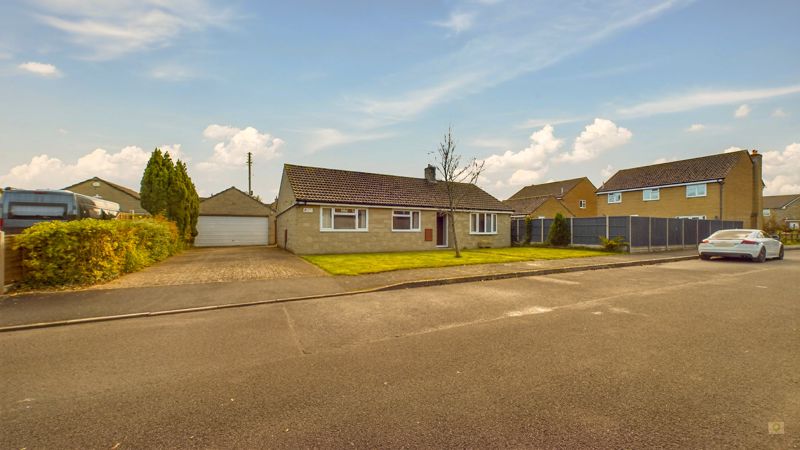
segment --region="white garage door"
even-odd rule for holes
[[[241,217],[219,216],[200,216],[198,220],[198,234],[195,240],[195,246],[232,246],[255,245],[268,245],[268,217]]]

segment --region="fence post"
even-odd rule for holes
[[[540,243],[544,244],[544,218],[541,218],[540,221],[540,232],[541,238]]]
[[[5,235],[3,231],[0,231],[0,295],[5,293]]]
[[[629,218],[628,225],[628,243],[629,253],[632,253],[632,216],[629,215],[628,218]]]
[[[573,218],[570,218],[570,245],[573,245]]]
[[[681,239],[682,249],[685,249],[685,220],[687,219],[680,219],[681,229]]]
[[[606,235],[606,239],[609,239],[610,237],[609,224],[609,216],[606,215],[605,218],[606,225],[605,226]]]
[[[648,251],[652,253],[652,242],[651,244],[652,236],[652,217],[648,217]]]

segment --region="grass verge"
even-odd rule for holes
[[[462,250],[462,258],[455,258],[453,250],[442,250],[407,252],[313,255],[302,256],[303,258],[333,275],[356,275],[383,272],[406,269],[443,267],[466,265],[514,262],[536,260],[547,260],[598,256],[610,254],[604,251],[581,249],[564,249],[533,247],[510,247],[508,248]]]

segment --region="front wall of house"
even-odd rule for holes
[[[295,216],[292,209],[291,209],[295,202],[295,196],[284,172],[281,181],[278,198],[276,204],[276,221],[275,225],[276,237],[275,235],[276,242],[279,247],[290,249],[287,245],[288,244],[287,235],[287,230],[294,228],[294,222]]]
[[[92,180],[88,180],[70,188],[69,191],[92,197],[98,195],[102,198],[119,204],[121,212],[129,213],[133,211],[137,214],[149,214],[142,207],[140,201],[101,181]],[[95,181],[100,184],[97,188],[91,185]]]
[[[430,250],[436,249],[436,211],[421,211],[421,231],[392,231],[392,209],[382,208],[368,208],[368,231],[320,231],[320,207],[316,205],[296,205],[278,218],[278,244],[297,254],[355,253]],[[497,235],[469,235],[469,213],[456,213],[456,224],[460,248],[473,248],[483,245],[493,247],[510,247],[510,214],[497,214]],[[432,229],[433,240],[425,241],[425,228]],[[284,230],[288,230],[284,244]],[[449,244],[453,243],[451,238]]]
[[[742,221],[745,227],[760,228],[762,223],[760,219],[761,215],[760,201],[754,210],[753,203],[753,165],[749,157],[743,156],[725,179],[725,183],[723,187],[723,214],[725,220],[737,220]]]
[[[643,201],[643,191],[639,190],[635,191],[622,192],[622,202],[613,204],[607,202],[607,193],[597,195],[597,208],[599,216],[624,216],[633,215],[657,217],[696,216],[705,216],[709,219],[719,218],[720,204],[720,191],[718,183],[707,183],[707,197],[686,198],[686,186],[678,186],[660,189],[659,200],[653,201]]]
[[[573,213],[575,217],[597,217],[597,200],[594,186],[586,179],[580,181],[577,185],[564,196],[563,201],[569,210]],[[586,208],[582,210],[579,206],[579,200],[586,200]]]
[[[561,213],[565,217],[570,218],[575,216],[571,212],[564,207],[564,205],[553,197],[550,197],[547,201],[534,210],[529,216],[533,218],[554,218],[557,213]]]

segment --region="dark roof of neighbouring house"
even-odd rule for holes
[[[201,201],[199,208],[199,214],[207,216],[239,216],[262,217],[270,215],[271,211],[270,207],[233,186],[221,192],[213,195]]]
[[[449,204],[445,183],[441,181],[430,182],[423,178],[417,178],[313,167],[284,164],[284,171],[297,201],[339,204],[433,208],[447,208]],[[457,194],[461,199],[457,209],[475,210],[502,211],[512,212],[510,208],[474,184],[459,183],[455,185]]]
[[[779,209],[791,203],[800,199],[800,194],[792,194],[790,195],[764,196],[763,199],[763,209]]]
[[[513,200],[533,197],[548,196],[561,197],[572,189],[581,181],[588,178],[584,177],[579,178],[557,181],[535,185],[526,186],[510,197],[509,200]]]
[[[69,190],[74,187],[87,182],[93,181],[97,181],[105,183],[110,186],[136,199],[136,200],[140,200],[140,194],[134,190],[106,180],[102,179],[98,177],[94,177],[74,184],[64,188],[63,190]]]
[[[514,209],[514,214],[522,214],[526,215],[531,213],[545,203],[549,199],[554,197],[550,195],[542,195],[544,196],[521,198],[514,199],[513,198],[503,201],[503,203]]]
[[[652,165],[620,170],[598,189],[597,193],[661,186],[721,179],[726,178],[731,170],[742,157],[749,157],[747,150],[738,151]]]

